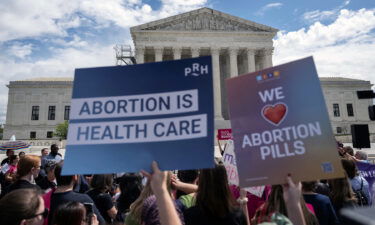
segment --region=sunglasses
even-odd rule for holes
[[[48,208],[44,208],[46,209],[41,213],[33,215],[27,218],[24,219],[31,219],[39,216],[42,215],[43,219],[46,219],[48,216],[49,212]]]

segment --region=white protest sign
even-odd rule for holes
[[[239,186],[239,181],[236,162],[236,157],[234,151],[234,145],[232,140],[228,140],[228,142],[222,158],[223,160],[224,165],[227,171],[228,180],[229,184]],[[256,186],[252,187],[244,188],[246,191],[256,196],[261,197],[262,197],[265,187],[266,186]]]

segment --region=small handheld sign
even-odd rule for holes
[[[67,144],[67,149],[63,171],[63,175],[74,174],[89,174],[127,172],[137,172],[142,169],[150,170],[150,165],[153,160],[157,161],[162,170],[208,168],[213,166],[213,111],[213,98],[211,56],[197,58],[135,65],[80,69],[76,70],[75,75]]]

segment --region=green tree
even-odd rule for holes
[[[64,121],[66,122],[61,123],[56,126],[56,130],[54,134],[54,136],[56,136],[63,140],[67,138],[68,128],[68,121]]]

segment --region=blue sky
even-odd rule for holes
[[[375,84],[375,59],[375,0],[320,0],[308,1],[288,0],[280,1],[258,0],[107,0],[1,0],[0,5],[0,87],[0,124],[5,121],[8,88],[4,87],[9,81],[39,77],[72,77],[74,68],[80,67],[103,66],[114,65],[115,61],[113,46],[117,44],[127,44],[131,43],[129,27],[170,16],[202,7],[208,7],[249,20],[276,28],[280,30],[274,40],[274,64],[279,64],[306,56],[313,55],[317,65],[319,76],[338,76],[369,80]]]

